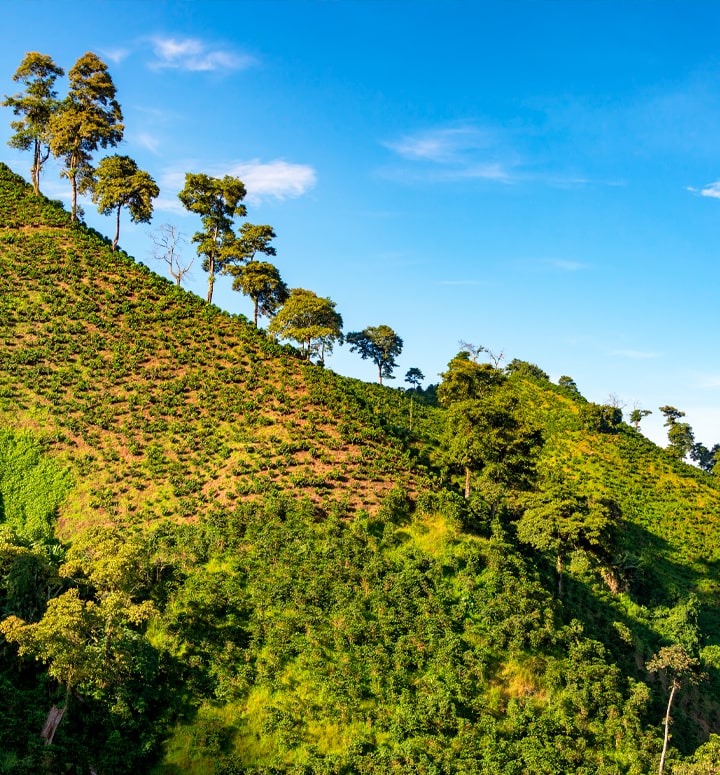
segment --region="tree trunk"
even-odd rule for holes
[[[465,485],[464,496],[466,500],[470,498],[470,494],[471,472],[469,467],[465,467]]]
[[[45,745],[51,745],[56,731],[69,705],[70,693],[70,686],[66,685],[65,707],[59,708],[54,704],[48,714],[45,723],[41,732],[41,736],[45,741]]]
[[[35,195],[40,194],[39,185],[39,179],[41,163],[41,157],[40,142],[35,139],[34,150],[34,159],[32,171],[32,181]]]
[[[71,188],[72,192],[71,197],[71,221],[77,221],[77,189],[76,174],[76,170],[72,172],[70,177],[71,181]]]
[[[213,288],[215,280],[215,263],[214,256],[209,257],[209,270],[208,287],[207,302],[210,303],[212,302],[213,292]]]
[[[254,324],[257,329],[258,323],[258,317],[259,299],[255,298],[257,299],[254,299]]]
[[[659,769],[659,775],[662,775],[663,772],[666,755],[669,738],[670,712],[675,693],[678,687],[677,683],[673,679],[672,686],[664,722],[664,740]]]
[[[118,205],[117,211],[116,224],[116,232],[114,240],[112,244],[112,250],[115,251],[119,240],[120,224],[120,219],[121,205]]]
[[[561,554],[558,554],[556,561],[557,583],[558,591],[558,598],[561,598],[563,594],[563,558]]]

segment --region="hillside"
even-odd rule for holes
[[[8,425],[36,431],[53,450],[79,472],[81,482],[63,508],[63,521],[96,519],[124,524],[165,516],[194,518],[199,509],[220,508],[254,495],[289,491],[329,510],[338,499],[353,507],[377,508],[393,482],[413,493],[427,476],[412,444],[406,444],[408,401],[402,394],[388,393],[359,382],[343,380],[301,361],[291,348],[280,348],[241,317],[232,317],[166,281],[122,253],[109,251],[105,239],[82,228],[73,230],[65,213],[50,204],[39,208],[28,189],[6,169],[1,172],[0,241],[3,352],[0,414]],[[422,432],[425,414],[421,403],[416,412],[415,430]]]
[[[410,431],[408,393],[337,376],[279,345],[242,317],[229,315],[166,281],[81,225],[71,225],[63,207],[34,196],[25,182],[0,165],[0,603],[0,680],[6,701],[0,715],[0,772],[311,773],[642,774],[657,771],[670,672],[645,667],[663,646],[680,646],[698,663],[697,682],[684,681],[673,711],[673,736],[665,772],[689,775],[720,771],[720,493],[713,477],[680,462],[577,393],[520,372],[507,379],[524,421],[543,437],[536,469],[559,471],[573,492],[612,506],[613,529],[599,555],[578,544],[569,551],[563,592],[558,592],[553,552],[520,541],[519,519],[535,494],[530,489],[502,494],[507,504],[491,518],[481,492],[463,500],[460,473],[448,464],[442,441],[446,414],[429,396],[416,395]],[[66,711],[47,747],[40,732],[53,705]]]

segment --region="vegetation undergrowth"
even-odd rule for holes
[[[640,775],[658,769],[669,688],[679,682],[665,772],[700,775],[720,768],[720,613],[718,581],[720,499],[715,479],[657,448],[613,412],[528,370],[505,373],[455,357],[439,390],[415,391],[411,431],[409,392],[343,378],[299,356],[238,316],[230,316],[154,274],[31,190],[5,167],[0,167],[0,679],[4,690],[0,729],[0,772],[137,773],[588,773]],[[668,647],[681,648],[695,672],[675,674],[669,661],[650,672]],[[461,394],[452,374],[480,381],[476,393]],[[467,443],[453,443],[457,427],[468,429]]]

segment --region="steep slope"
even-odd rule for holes
[[[5,168],[0,170],[0,325],[1,347],[0,421],[12,427],[32,429],[78,473],[78,486],[63,508],[62,519],[83,524],[95,520],[129,523],[160,517],[186,518],[260,494],[291,491],[328,510],[338,499],[354,507],[376,508],[393,485],[415,492],[426,474],[416,463],[412,445],[405,444],[408,400],[400,393],[394,394],[395,407],[388,413],[386,394],[362,383],[342,378],[301,361],[292,349],[279,347],[241,317],[231,316],[181,290],[121,253],[112,253],[105,239],[81,226],[73,228],[61,208],[34,198],[26,184]],[[428,409],[416,407],[415,429],[421,432]]]
[[[673,745],[666,772],[697,775],[718,764],[720,673],[719,494],[713,478],[684,465],[580,396],[542,380],[511,376],[525,420],[545,438],[538,467],[559,469],[577,491],[616,502],[619,522],[609,557],[601,563],[581,549],[571,552],[564,594],[557,595],[553,557],[517,540],[517,508],[489,521],[481,498],[465,503],[458,480],[444,467],[441,440],[444,412],[417,397],[411,434],[407,394],[343,378],[303,361],[248,324],[173,286],[81,226],[72,226],[60,206],[34,197],[22,180],[0,165],[0,632],[0,681],[5,701],[0,713],[0,771],[210,773],[428,773],[642,775],[657,768],[668,676],[647,673],[647,660],[667,643],[680,643],[702,661],[703,683],[684,687],[673,718]],[[52,704],[68,709],[50,747],[38,736]],[[678,753],[697,753],[698,768]]]
[[[621,518],[616,570],[620,575],[615,580],[623,588],[622,572],[624,564],[628,583],[638,600],[648,603],[680,599],[694,593],[706,606],[704,613],[710,631],[720,632],[719,604],[720,592],[720,489],[716,478],[680,461],[648,440],[637,430],[621,422],[605,423],[600,419],[599,407],[584,400],[581,396],[541,381],[519,380],[517,386],[527,410],[541,417],[546,439],[542,463],[560,467],[581,491],[611,499],[618,504]]]

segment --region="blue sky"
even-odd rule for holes
[[[170,222],[190,237],[200,224],[182,211],[176,197],[187,171],[237,175],[246,183],[249,221],[272,224],[277,233],[277,264],[287,283],[333,298],[349,332],[388,323],[405,340],[395,386],[412,365],[435,382],[463,339],[539,365],[554,379],[570,374],[586,398],[604,403],[612,393],[625,404],[654,410],[643,426],[651,439],[665,443],[659,405],[678,406],[706,445],[720,441],[720,360],[716,344],[720,233],[720,4],[709,2],[436,2],[432,0],[289,2],[15,2],[0,0],[4,32],[0,58],[0,93],[14,94],[13,74],[27,51],[47,53],[67,70],[87,50],[107,61],[125,117],[125,141],[114,151],[132,156],[162,187],[152,226],[122,223],[121,246],[162,273],[164,266],[151,260],[150,230]],[[30,158],[7,147],[12,111],[0,110],[0,159],[28,178]],[[327,361],[333,370],[372,381],[375,368],[343,347]],[[233,312],[251,313],[250,303],[223,278],[216,285],[216,303]],[[67,185],[49,163],[41,183],[45,194],[68,198]],[[85,203],[87,223],[110,235],[114,226]],[[187,286],[204,297],[207,278],[197,265]]]

